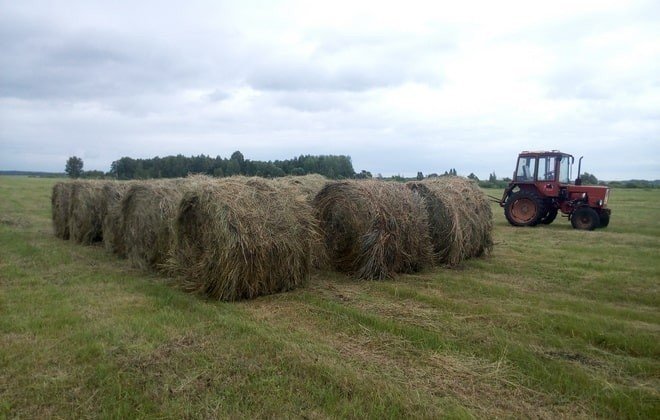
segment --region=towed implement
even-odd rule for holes
[[[607,206],[610,188],[602,186],[583,186],[580,177],[582,156],[579,161],[577,178],[571,183],[571,172],[574,159],[572,155],[553,150],[534,152],[525,151],[519,154],[515,172],[499,203],[504,209],[506,219],[512,226],[535,226],[539,224],[549,224],[554,221],[559,212],[568,217],[574,229],[592,230],[596,228],[609,226],[611,211]]]

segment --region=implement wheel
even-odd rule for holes
[[[558,213],[558,209],[556,208],[546,208],[546,213],[541,218],[538,223],[550,225],[554,220],[555,220]]]
[[[605,211],[602,211],[599,216],[600,216],[600,227],[603,228],[607,227],[609,225],[610,217],[610,213]]]
[[[585,206],[586,207],[580,207],[573,212],[571,216],[571,223],[573,228],[583,230],[592,230],[600,226],[600,218],[597,212],[593,209]]]
[[[507,200],[504,208],[505,212],[505,216],[511,225],[520,227],[525,226],[535,226],[539,222],[544,210],[544,206],[538,195],[533,192],[524,190],[520,190],[510,196]]]

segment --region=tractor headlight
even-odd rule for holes
[[[602,200],[598,200],[597,205],[600,207],[604,206],[603,205],[603,200],[601,199]]]

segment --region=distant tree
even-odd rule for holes
[[[479,179],[474,173],[470,173],[467,178],[475,181],[479,181]]]
[[[78,178],[82,175],[83,171],[83,160],[76,156],[72,156],[67,160],[66,164],[65,171],[68,176],[72,178]]]
[[[421,180],[420,181],[424,179],[424,175],[423,174],[421,171],[418,171],[416,176],[417,180]]]
[[[236,159],[230,159],[227,165],[227,167],[225,173],[228,176],[236,175],[240,175],[241,174],[241,170],[239,161]]]
[[[496,172],[494,172],[489,175],[489,182],[495,182],[497,181],[497,177],[495,173]]]
[[[595,176],[595,175],[585,172],[579,177],[582,179],[582,183],[586,185],[598,185],[598,180]]]
[[[91,179],[103,179],[105,176],[104,172],[99,170],[92,170],[90,171],[84,171],[81,175],[82,178]]]
[[[355,177],[357,179],[371,179],[372,177],[372,176],[371,172],[364,170],[360,171],[362,172],[356,174]]]
[[[243,154],[239,151],[235,151],[230,157],[230,161],[234,161],[238,163],[238,171],[237,175],[239,173],[243,174],[245,161]]]
[[[305,171],[303,168],[299,167],[296,167],[291,170],[290,174],[296,176],[300,176],[305,175]]]

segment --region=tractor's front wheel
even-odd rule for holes
[[[539,221],[543,214],[544,206],[538,195],[533,192],[524,190],[520,190],[510,196],[507,200],[504,208],[505,212],[505,216],[511,225],[520,227],[527,226],[535,226]]]
[[[580,207],[573,212],[570,218],[573,228],[583,230],[593,230],[600,226],[600,218],[597,212],[593,209],[585,206],[586,207]]]

